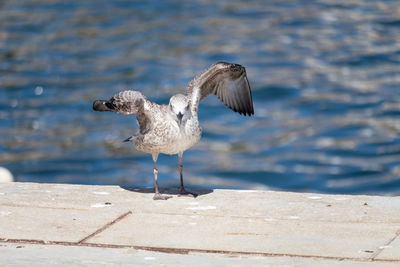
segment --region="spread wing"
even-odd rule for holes
[[[191,103],[197,112],[199,102],[211,94],[215,95],[227,106],[237,113],[252,116],[254,112],[251,91],[247,77],[245,68],[238,64],[234,64],[223,62],[218,62],[210,67],[200,75],[195,77],[189,84],[188,89],[188,95],[191,100]]]
[[[108,100],[98,100],[94,101],[93,105],[93,109],[97,111],[112,111],[118,113],[123,113],[124,115],[128,115],[132,114],[141,113],[144,111],[144,105],[147,100],[145,96],[141,93],[137,91],[124,91],[118,93]]]
[[[139,124],[140,128],[140,132],[143,134],[151,129],[152,127],[148,112],[148,107],[154,103],[149,102],[146,98],[141,92],[135,91],[124,91],[119,93],[118,93],[108,100],[98,100],[94,101],[93,105],[93,109],[97,111],[112,111],[118,113],[122,113],[125,115],[137,114],[136,118]]]

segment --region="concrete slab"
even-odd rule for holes
[[[118,212],[111,210],[105,214],[94,211],[86,211],[70,209],[67,210],[50,208],[20,207],[13,207],[0,205],[0,238],[7,239],[33,239],[47,241],[59,241],[78,242],[112,220],[118,217]]]
[[[116,244],[169,248],[177,248],[234,252],[269,253],[283,255],[289,254],[307,256],[318,255],[322,257],[369,258],[373,251],[391,237],[398,228],[394,225],[377,226],[369,223],[338,223],[326,222],[322,225],[311,221],[307,223],[300,223],[297,219],[268,221],[261,218],[243,218],[226,215],[217,217],[212,216],[190,215],[143,214],[134,212],[131,216],[103,232],[88,240],[89,243]]]
[[[81,186],[69,185],[53,185],[45,186],[38,184],[9,183],[7,184],[0,184],[0,238],[5,239],[32,239],[45,241],[62,241],[77,242],[81,240],[114,219],[121,215],[121,210],[112,208],[112,204],[108,205],[105,203],[110,203],[110,196],[98,195],[89,189],[83,194],[76,188],[82,188]],[[98,212],[97,206],[102,208],[104,212]]]
[[[396,264],[391,262],[373,262],[339,261],[330,259],[310,258],[295,257],[285,256],[269,257],[249,255],[228,255],[209,253],[205,254],[201,253],[177,254],[165,253],[151,251],[137,250],[129,248],[115,249],[92,247],[75,247],[55,245],[54,246],[23,244],[0,244],[0,266],[8,266],[31,267],[47,265],[56,266],[134,266],[221,266],[317,266],[361,267],[387,267],[396,266]]]
[[[52,253],[59,249],[67,254],[80,250],[82,259],[109,262],[117,261],[122,251],[129,251],[127,259],[138,264],[143,264],[143,257],[152,257],[163,260],[154,264],[165,263],[172,265],[183,265],[186,260],[203,263],[199,258],[204,258],[204,264],[217,263],[221,265],[236,264],[236,258],[245,259],[241,264],[263,265],[267,264],[302,265],[325,264],[343,266],[347,264],[372,263],[384,266],[395,266],[400,264],[400,197],[329,195],[247,190],[202,190],[196,199],[176,196],[177,190],[166,190],[173,198],[166,201],[152,201],[152,189],[132,188],[123,188],[116,186],[93,186],[25,183],[0,183],[0,254],[5,252],[23,265],[24,259],[19,256],[17,247],[25,248],[28,254],[47,256],[55,262],[63,264],[62,257],[58,262]],[[0,266],[5,261],[0,255]],[[106,256],[93,259],[97,254]],[[177,256],[177,261],[173,261],[172,256]],[[69,262],[66,255],[65,264]]]
[[[400,252],[400,229],[393,237],[390,241],[380,247],[375,256],[376,259],[387,260],[399,258]]]

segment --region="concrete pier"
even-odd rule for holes
[[[197,198],[177,197],[177,190],[163,190],[165,194],[170,194],[174,197],[166,201],[153,201],[152,189],[134,188],[122,188],[118,186],[99,186],[23,183],[0,183],[0,266],[39,266],[45,263],[57,265],[113,265],[218,266],[244,265],[259,266],[273,265],[298,266],[400,266],[400,197],[332,195],[246,190],[202,190]]]

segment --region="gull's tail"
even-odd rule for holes
[[[97,100],[93,102],[93,110],[98,111],[114,111],[112,107],[113,106],[109,104],[107,100]]]

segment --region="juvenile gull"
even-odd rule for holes
[[[216,95],[223,103],[234,111],[244,115],[254,115],[251,91],[244,66],[223,62],[218,62],[193,79],[187,86],[187,95],[177,94],[171,97],[168,105],[159,105],[148,100],[140,91],[124,91],[115,95],[109,100],[95,100],[92,108],[97,111],[111,111],[128,115],[135,114],[140,127],[139,132],[124,141],[132,141],[137,149],[152,155],[154,166],[155,194],[153,200],[167,200],[170,196],[161,195],[157,184],[158,172],[156,164],[159,153],[170,154],[178,154],[179,158],[180,185],[179,196],[184,195],[196,197],[196,195],[185,190],[183,183],[182,164],[182,156],[184,151],[190,148],[200,140],[202,131],[198,119],[198,110],[199,102],[211,94]]]

